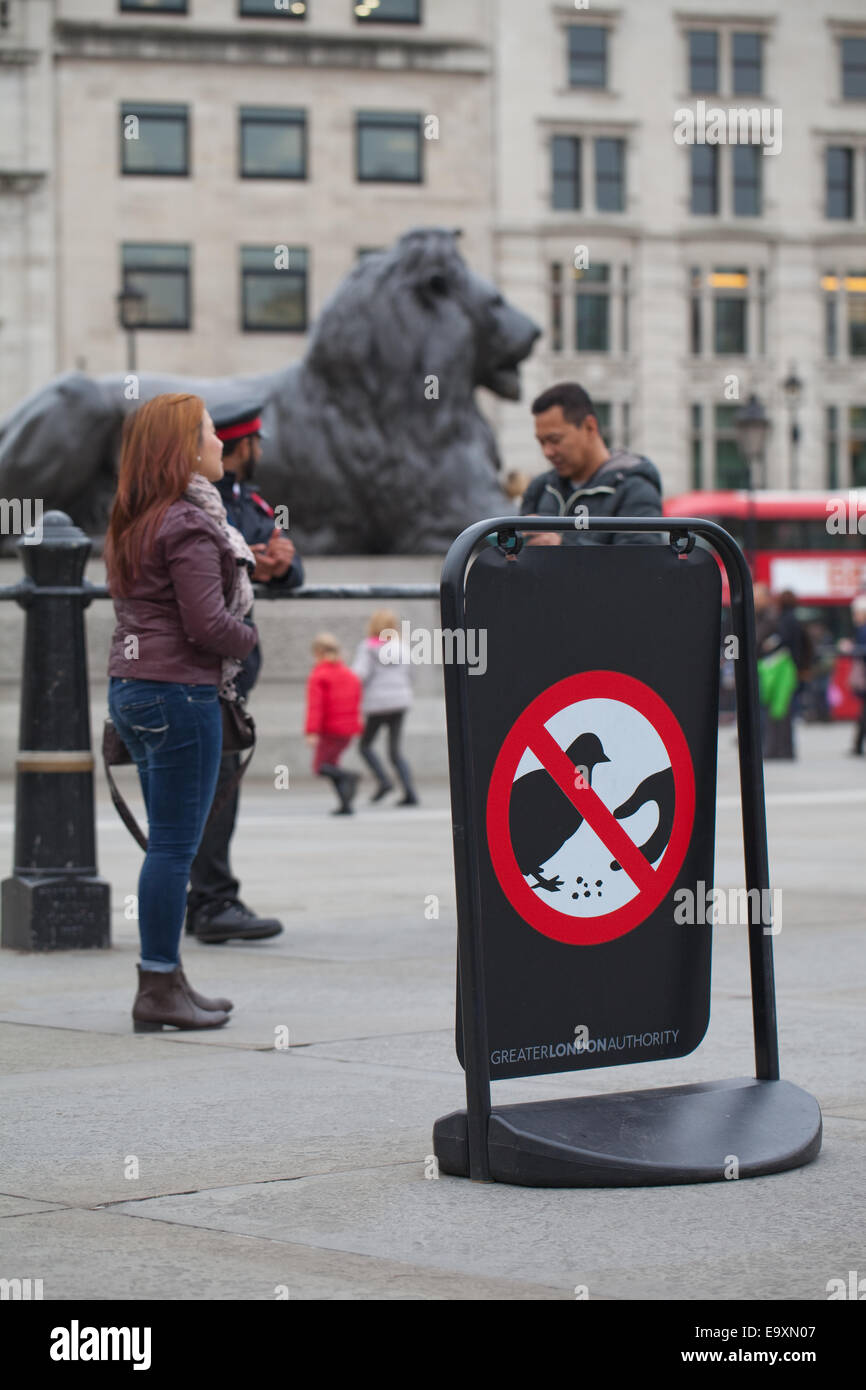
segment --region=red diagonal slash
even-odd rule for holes
[[[543,724],[531,737],[530,749],[561,790],[581,813],[586,821],[640,891],[650,888],[654,882],[656,872],[597,794],[580,775],[581,786],[576,786],[576,769],[567,755]]]

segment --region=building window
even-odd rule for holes
[[[593,399],[594,414],[598,424],[600,434],[607,443],[610,439],[611,429],[611,403]]]
[[[604,27],[584,25],[570,26],[568,30],[569,56],[569,82],[571,86],[603,88],[607,85],[607,31]]]
[[[866,357],[866,269],[855,272],[848,272],[845,281],[847,296],[848,340],[848,351],[850,357]]]
[[[713,273],[711,280],[713,287],[725,291],[714,295],[714,351],[716,355],[745,355],[747,350],[747,293],[749,277],[745,270],[720,270]]]
[[[364,112],[357,115],[357,176],[359,181],[396,182],[419,183],[423,181],[421,119],[420,115],[389,112]]]
[[[141,326],[145,328],[164,329],[189,329],[191,325],[190,304],[190,277],[191,251],[187,244],[163,244],[123,243],[122,248],[122,275],[124,285],[137,290],[145,296]]]
[[[689,83],[691,93],[715,93],[719,91],[719,34],[713,31],[699,30],[688,32],[689,60]]]
[[[561,352],[564,346],[563,281],[563,264],[558,262],[551,265],[550,284],[550,290],[551,322],[550,327],[551,349],[555,352]]]
[[[305,332],[308,325],[307,303],[308,253],[304,247],[241,247],[242,299],[242,327],[244,331]]]
[[[710,343],[709,352],[718,355],[750,355],[756,351],[749,334],[750,312],[757,342],[757,354],[762,352],[762,336],[765,332],[760,320],[766,311],[764,306],[766,286],[764,274],[760,271],[754,276],[744,269],[716,268],[707,274],[694,266],[691,271],[691,349],[694,356],[704,356],[705,345]],[[707,331],[712,313],[712,333]]]
[[[189,131],[188,110],[187,106],[144,104],[124,104],[121,109],[121,173],[134,175],[185,176],[189,174]]]
[[[581,206],[581,141],[579,137],[563,136],[554,136],[552,143],[553,181],[553,206],[555,210],[578,210]]]
[[[866,269],[848,272],[844,276],[835,271],[828,271],[822,275],[820,284],[824,294],[825,350],[827,358],[835,358],[843,352],[849,357],[866,357]]]
[[[838,465],[839,451],[838,419],[839,415],[838,406],[831,405],[826,408],[826,487],[831,490],[836,489],[839,485],[839,470]]]
[[[119,6],[120,12],[134,12],[138,13],[147,12],[184,14],[188,13],[188,0],[120,0]]]
[[[552,352],[606,353],[624,354],[628,352],[629,334],[628,313],[629,271],[626,266],[594,265],[581,269],[559,262],[553,262],[548,270],[550,343]]]
[[[595,352],[606,353],[610,351],[610,267],[606,265],[597,265],[573,272],[578,283],[575,295],[575,320],[576,328],[575,347],[578,352]]]
[[[693,490],[703,490],[703,408],[701,404],[693,404],[691,408],[691,458],[692,486]]]
[[[240,112],[240,175],[247,178],[307,179],[307,139],[306,114],[302,109],[261,107],[241,107]]]
[[[763,38],[760,34],[744,32],[733,32],[732,39],[733,90],[734,94],[760,94],[762,90],[762,56]]]
[[[747,144],[733,146],[734,216],[760,216],[762,200],[762,159],[761,146]]]
[[[757,274],[758,291],[757,300],[757,334],[758,338],[757,349],[758,355],[762,357],[766,355],[767,333],[767,311],[766,272],[763,268],[759,268]]]
[[[715,487],[722,490],[749,487],[749,471],[737,444],[736,425],[736,416],[741,407],[739,404],[716,405],[714,409]]]
[[[842,97],[847,100],[866,100],[866,37],[844,37],[840,41],[842,68]]]
[[[620,306],[621,314],[621,334],[620,351],[626,355],[629,351],[630,334],[629,323],[629,266],[624,264],[621,268],[621,280],[622,290]]]
[[[866,487],[866,407],[852,407],[849,411],[849,428],[850,486],[859,488]]]
[[[357,263],[361,263],[371,257],[386,253],[387,248],[383,247],[363,247],[357,249]]]
[[[302,20],[307,19],[308,5],[301,0],[239,0],[238,14],[242,17],[273,18],[295,20]]]
[[[746,351],[746,302],[744,298],[733,298],[718,296],[714,302],[714,350],[717,355],[744,355]]]
[[[421,0],[367,0],[367,3],[355,3],[353,7],[357,22],[421,23]]]
[[[690,273],[691,281],[690,310],[690,339],[692,355],[701,355],[703,350],[702,317],[702,305],[703,275],[701,269],[693,266]]]
[[[596,138],[595,147],[596,207],[597,211],[622,212],[625,204],[624,191],[625,142],[619,138]]]
[[[690,149],[691,167],[691,212],[696,215],[714,215],[718,213],[718,146],[694,145]]]
[[[837,357],[838,351],[839,335],[838,331],[839,321],[838,303],[839,297],[839,278],[831,271],[822,275],[821,284],[824,296],[825,355],[829,358]]]
[[[825,214],[828,219],[854,219],[854,149],[849,147],[831,146],[826,149],[825,159],[826,181],[826,210]]]

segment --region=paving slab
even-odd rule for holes
[[[803,729],[799,763],[767,766],[772,882],[783,891],[784,927],[774,939],[783,1076],[813,1092],[825,1111],[825,1143],[820,1159],[805,1169],[746,1182],[641,1190],[540,1191],[428,1178],[434,1119],[464,1104],[463,1076],[454,1053],[455,912],[447,785],[430,781],[417,813],[363,805],[351,823],[332,820],[327,788],[298,780],[287,798],[261,779],[245,786],[233,857],[246,898],[258,911],[281,915],[287,930],[273,941],[212,947],[185,940],[184,965],[200,990],[232,995],[236,1015],[225,1029],[200,1033],[131,1034],[138,929],[126,902],[134,893],[142,857],[98,786],[98,862],[114,893],[110,952],[0,953],[1,1276],[44,1278],[46,1298],[273,1299],[280,1285],[294,1298],[571,1299],[578,1284],[600,1299],[822,1299],[829,1279],[866,1267],[862,1195],[866,1110],[861,1034],[866,989],[861,829],[866,800],[865,764],[845,757],[847,729]],[[746,928],[720,926],[715,930],[712,1015],[707,1038],[689,1058],[496,1084],[494,1104],[749,1075],[753,1060]],[[729,727],[721,733],[716,884],[738,888],[743,872],[735,752]],[[0,858],[11,864],[14,787],[0,779]],[[284,1027],[292,1046],[274,1047]]]
[[[750,1181],[640,1190],[553,1190],[503,1187],[448,1178],[427,1181],[417,1164],[318,1176],[294,1182],[240,1187],[124,1205],[115,1209],[142,1218],[297,1241],[323,1248],[401,1259],[418,1267],[462,1270],[480,1277],[513,1278],[572,1291],[577,1284],[588,1284],[590,1297],[709,1298],[755,1298],[776,1297],[826,1299],[826,1280],[857,1266],[849,1262],[862,1257],[862,1243],[851,1231],[851,1211],[842,1193],[858,1171],[862,1134],[853,1122],[833,1121],[829,1152],[805,1169]]]
[[[20,1217],[14,1224],[21,1243],[16,1268],[43,1272],[28,1277],[43,1277],[43,1299],[68,1301],[103,1300],[137,1301],[170,1299],[187,1301],[430,1300],[434,1301],[560,1299],[574,1297],[570,1291],[526,1281],[487,1277],[321,1248],[267,1236],[253,1237],[135,1218],[118,1212],[69,1210],[46,1217]]]

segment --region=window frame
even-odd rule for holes
[[[179,0],[175,3],[171,0],[160,0],[154,4],[136,3],[136,0],[118,0],[118,13],[147,14],[170,15],[189,15],[189,0]]]
[[[423,133],[423,115],[418,113],[366,110],[355,110],[355,183],[378,184],[417,187],[425,185],[426,181],[425,161],[423,151],[426,142]],[[407,130],[411,126],[417,134],[417,154],[418,176],[414,178],[391,178],[381,175],[364,175],[361,168],[362,150],[362,122],[366,121],[371,126],[375,127],[378,118],[383,116],[401,116],[405,118],[405,123]],[[378,120],[382,129],[399,129],[399,124],[395,121]]]
[[[687,58],[687,90],[690,96],[718,95],[721,90],[722,52],[722,35],[720,27],[705,26],[685,28]],[[692,50],[692,39],[705,36],[712,37],[715,42],[714,73],[715,77],[713,87],[695,87],[694,82],[694,68],[695,60]],[[708,63],[709,59],[702,59],[702,63]]]
[[[121,289],[133,283],[128,277],[146,275],[151,272],[166,272],[183,276],[183,284],[185,315],[184,322],[142,322],[136,325],[136,331],[179,332],[192,332],[193,315],[192,310],[193,300],[192,289],[193,249],[191,243],[169,242],[120,242],[120,253]],[[126,250],[133,247],[145,247],[164,250],[171,248],[182,250],[187,254],[184,266],[133,265],[127,264]]]
[[[731,146],[731,178],[732,200],[731,210],[732,216],[739,218],[759,218],[763,216],[764,191],[763,168],[764,157],[762,151],[763,147],[759,144],[745,143]],[[755,211],[738,211],[738,189],[744,187],[754,190],[755,200]],[[738,176],[738,165],[747,151],[751,159],[751,171],[754,175],[753,179],[744,180]]]
[[[120,104],[120,150],[119,175],[123,178],[145,177],[172,178],[191,178],[192,174],[190,106],[183,103],[163,103],[145,102],[134,105],[127,100]],[[127,148],[137,142],[125,139],[124,122],[130,116],[135,116],[138,120],[169,121],[183,121],[183,151],[184,169],[126,169],[124,160]],[[171,112],[176,113],[171,116],[165,113]]]
[[[597,213],[607,215],[625,213],[627,205],[627,141],[620,136],[596,135],[593,140],[594,206]],[[615,179],[609,175],[600,173],[598,147],[603,142],[618,148],[618,171]],[[599,192],[602,184],[615,184],[619,191],[619,205],[615,207],[601,207]]]
[[[304,13],[293,13],[290,9],[277,9],[271,0],[271,12],[245,11],[243,7],[245,3],[250,3],[250,0],[236,0],[236,18],[240,19],[281,20],[286,20],[298,22],[303,22],[307,20],[309,13],[309,3],[306,3]]]
[[[762,96],[764,92],[764,62],[766,35],[762,30],[738,28],[732,26],[729,33],[730,69],[731,78],[730,85],[732,96]],[[740,60],[739,64],[736,55],[737,39],[749,38],[757,40],[758,53],[757,62]],[[757,68],[758,84],[756,88],[740,89],[737,84],[737,67]]]
[[[297,182],[306,182],[310,180],[309,161],[309,124],[307,108],[281,108],[266,106],[239,106],[238,111],[238,177],[245,180],[255,180]],[[278,125],[282,124],[300,126],[301,130],[302,164],[304,172],[297,174],[248,172],[244,168],[244,126],[247,121],[260,125]],[[285,113],[282,117],[275,115],[268,117],[263,112],[276,112],[281,110]],[[298,118],[289,118],[289,112],[298,112]]]
[[[584,180],[583,173],[584,139],[581,135],[573,135],[554,132],[550,140],[550,152],[549,156],[551,176],[550,206],[552,211],[563,212],[582,211],[584,198]],[[557,146],[559,142],[568,142],[575,155],[575,170],[573,184],[576,189],[576,200],[565,207],[556,203],[557,181],[564,179],[566,175],[557,173],[556,162]]]
[[[569,23],[565,25],[566,30],[567,90],[572,91],[590,91],[594,92],[610,90],[610,26],[592,21],[592,23]],[[602,52],[600,58],[602,77],[601,82],[575,82],[573,76],[576,57],[573,50],[575,36],[586,31],[597,32],[603,36]],[[592,61],[600,61],[593,54]]]
[[[861,159],[866,158],[862,149],[850,144],[844,145],[826,143],[823,148],[824,197],[823,202],[823,220],[835,222],[851,222],[857,220],[857,175],[858,153]],[[842,186],[838,180],[831,180],[830,164],[832,154],[845,153],[848,162],[847,179],[844,188],[847,195],[847,204],[849,211],[844,215],[831,214],[830,209],[831,192],[839,190]]]
[[[310,248],[306,246],[289,247],[290,267],[286,270],[244,267],[244,252],[273,252],[273,246],[241,244],[239,248],[240,277],[239,281],[240,303],[239,323],[241,333],[290,334],[307,334],[310,326]],[[303,321],[301,326],[255,324],[248,322],[246,289],[248,278],[271,281],[275,277],[286,275],[303,276],[303,292],[302,297]],[[306,255],[303,271],[291,269],[291,255],[301,251]]]
[[[725,363],[737,358],[749,362],[761,363],[767,361],[767,335],[766,328],[767,308],[770,300],[767,269],[757,258],[747,264],[733,268],[718,265],[704,259],[692,249],[691,256],[683,268],[688,278],[688,322],[689,360],[694,363],[714,364]],[[741,299],[744,303],[744,350],[717,352],[717,315],[715,304],[718,299],[726,300]],[[747,282],[743,287],[714,285],[713,278],[721,275],[746,275]]]
[[[424,21],[424,15],[423,0],[414,0],[417,7],[417,17],[392,17],[384,18],[377,12],[381,5],[369,15],[358,15],[357,10],[357,5],[351,0],[355,23],[362,25],[375,24],[399,24],[422,25]]]
[[[721,162],[718,145],[694,144],[687,147],[690,153],[689,176],[689,215],[695,217],[717,217],[721,215]],[[706,155],[710,156],[712,165],[713,210],[695,209],[695,195],[697,187],[710,186],[710,180],[705,178],[697,179],[695,173],[695,160]]]
[[[838,36],[839,54],[839,97],[842,102],[866,102],[866,34],[847,33]],[[845,90],[846,74],[852,66],[855,72],[861,73],[864,89],[862,93],[855,95],[848,95]],[[846,64],[845,57],[845,45],[849,43],[858,43],[862,45],[863,60],[854,64]]]

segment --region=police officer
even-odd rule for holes
[[[294,588],[303,584],[303,568],[290,539],[274,523],[274,511],[256,490],[252,479],[261,455],[261,402],[250,400],[237,400],[211,411],[217,435],[223,442],[223,477],[215,484],[223,499],[229,523],[239,529],[257,558],[253,581]],[[278,935],[284,930],[278,919],[257,917],[239,898],[240,884],[231,871],[229,849],[237,817],[239,792],[237,788],[223,808],[209,816],[191,871],[186,930],[204,943],[220,943],[233,939],[253,940]],[[235,681],[239,695],[246,698],[259,676],[262,655],[257,644],[244,663]],[[237,771],[241,756],[236,753],[222,757],[214,804]]]

